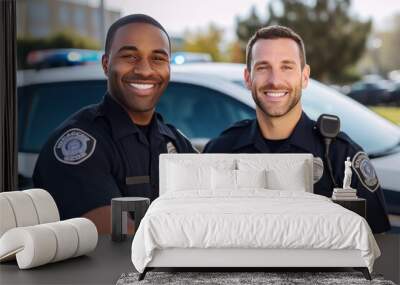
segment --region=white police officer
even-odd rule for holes
[[[247,65],[244,72],[244,76],[247,87],[251,90],[253,98],[256,104],[256,119],[240,121],[230,128],[226,130],[217,138],[208,143],[203,152],[216,153],[311,153],[316,157],[323,158],[325,151],[324,140],[316,128],[316,122],[312,121],[302,110],[301,99],[301,90],[307,87],[310,73],[310,68],[306,63],[304,44],[300,36],[288,28],[280,26],[270,26],[258,30],[248,43],[246,58]],[[357,195],[367,200],[367,220],[374,233],[384,232],[390,229],[383,194],[373,167],[364,151],[345,134],[340,132],[330,147],[330,158],[335,181],[343,181],[344,162],[348,156],[352,159],[352,166],[355,173],[352,178],[352,187],[357,189]],[[331,197],[334,186],[326,167],[322,177],[314,186],[314,193]]]

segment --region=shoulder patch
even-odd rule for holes
[[[62,134],[53,147],[53,151],[56,159],[63,163],[73,165],[79,164],[89,158],[93,153],[95,149],[96,143],[96,139],[89,134],[82,130],[77,128],[73,128],[68,130]]]
[[[368,189],[369,191],[373,192],[377,190],[379,186],[379,182],[376,173],[372,164],[369,159],[367,154],[364,152],[360,151],[355,154],[352,160],[352,168],[353,168],[364,187]]]

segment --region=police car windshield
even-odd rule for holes
[[[400,152],[400,128],[378,115],[359,103],[335,90],[312,79],[310,84],[303,92],[302,101],[304,109],[308,116],[314,120],[324,113],[333,114],[339,116],[341,123],[341,130],[348,134],[357,144],[361,145],[368,154],[373,157],[384,156],[394,152]],[[233,78],[231,81],[238,85],[244,87],[244,81]]]

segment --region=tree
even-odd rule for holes
[[[237,40],[235,41],[233,41],[228,44],[227,53],[227,60],[230,62],[237,63],[241,63],[245,62],[245,55],[242,51],[241,42]]]
[[[357,19],[350,15],[351,0],[316,0],[312,1],[290,0],[281,0],[280,2],[272,1],[268,6],[268,10],[269,18],[262,24],[266,26],[277,24],[289,27],[299,34],[303,39],[306,47],[306,54],[307,62],[311,67],[311,75],[315,78],[327,82],[334,82],[338,80],[345,80],[349,70],[359,59],[362,56],[372,24],[370,20],[364,22]],[[250,31],[253,25],[253,19],[249,18],[241,22],[241,25],[248,26]],[[237,34],[238,38],[243,41],[243,35]]]
[[[257,30],[263,26],[262,20],[261,20],[257,14],[256,9],[254,6],[252,6],[250,12],[249,16],[245,19],[241,20],[241,19],[237,17],[236,20],[236,34],[238,38],[240,49],[241,49],[243,54],[242,58],[243,58],[245,62],[245,56],[247,43],[250,38]]]
[[[211,23],[206,30],[198,30],[195,32],[186,31],[184,38],[183,50],[190,52],[199,52],[206,53],[210,54],[214,61],[223,61],[224,57],[221,52],[220,47],[223,35],[223,30],[218,27],[214,24]]]

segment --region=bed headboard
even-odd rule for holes
[[[169,183],[169,179],[179,179],[180,175],[171,175],[171,169],[175,169],[176,165],[182,165],[186,168],[207,167],[211,167],[221,169],[251,170],[265,169],[275,171],[281,176],[278,178],[282,180],[286,178],[286,174],[295,169],[297,172],[301,171],[302,183],[305,184],[305,191],[313,193],[313,154],[161,154],[159,162],[159,194],[161,195],[167,192]]]

